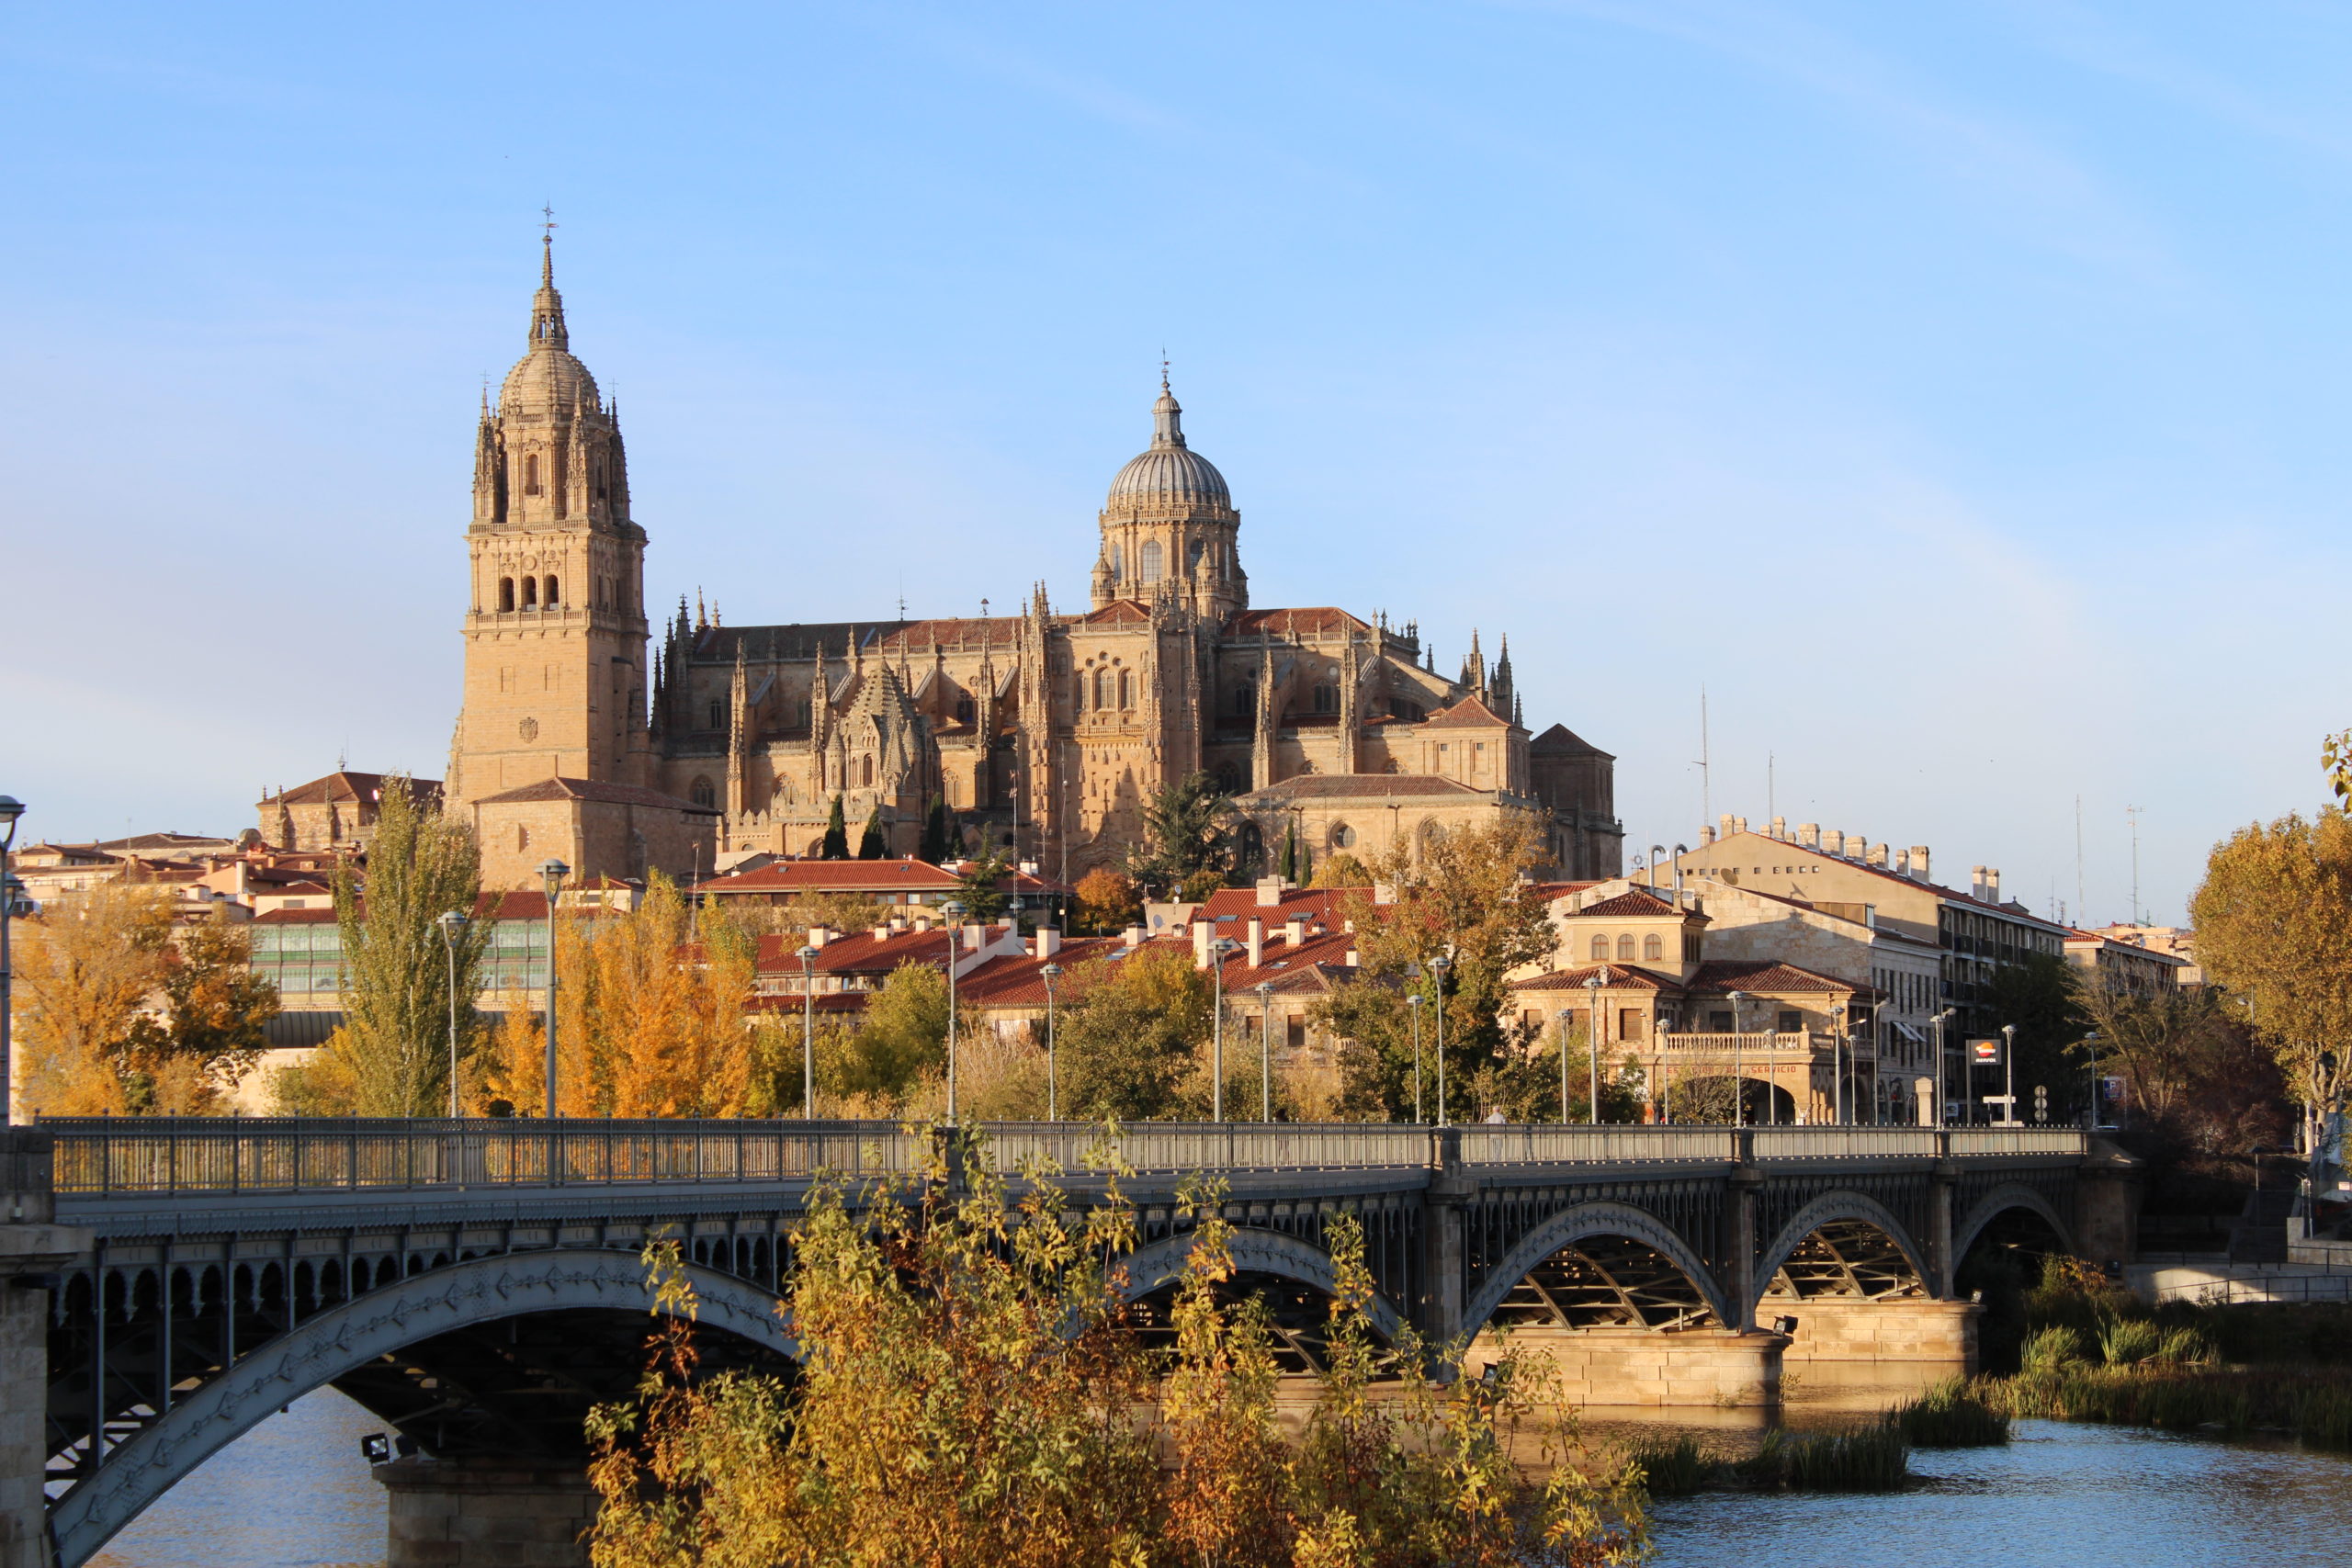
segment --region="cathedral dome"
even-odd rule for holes
[[[1227,482],[1214,465],[1187,446],[1181,427],[1181,409],[1163,379],[1163,391],[1154,407],[1155,436],[1149,448],[1125,464],[1115,477],[1109,491],[1108,505],[1201,505],[1229,510],[1230,497]]]

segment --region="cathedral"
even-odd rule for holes
[[[650,866],[687,875],[749,852],[815,854],[838,799],[854,847],[864,825],[877,818],[891,855],[916,853],[933,805],[944,801],[972,843],[1004,844],[1064,881],[1118,860],[1141,837],[1144,806],[1165,784],[1204,771],[1236,799],[1244,858],[1262,870],[1291,842],[1315,860],[1421,844],[1434,831],[1516,811],[1539,823],[1553,872],[1577,879],[1618,874],[1623,831],[1613,814],[1613,759],[1557,724],[1530,735],[1505,643],[1489,665],[1476,638],[1458,673],[1440,673],[1416,628],[1330,607],[1253,608],[1239,553],[1239,515],[1222,473],[1190,446],[1164,374],[1148,448],[1117,470],[1102,510],[1087,609],[1057,609],[1040,582],[1012,615],[738,626],[684,603],[654,631],[643,596],[644,531],[632,521],[618,414],[571,348],[548,246],[524,354],[481,414],[476,442],[463,695],[443,798],[475,823],[489,886],[522,886],[552,855],[583,876],[639,877]]]

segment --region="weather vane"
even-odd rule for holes
[[[551,205],[545,205],[542,209],[544,221],[543,243],[551,246],[553,228],[560,226],[554,219]]]

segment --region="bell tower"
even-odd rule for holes
[[[446,799],[458,807],[519,786],[558,778],[626,784],[643,784],[650,757],[645,720],[648,626],[642,602],[643,531],[630,519],[625,453],[615,407],[602,399],[593,377],[571,350],[561,299],[553,283],[550,223],[524,355],[507,375],[493,406],[485,392],[476,434],[472,519],[469,529],[469,601],[464,618],[464,697],[446,784]]]

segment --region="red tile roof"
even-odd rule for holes
[[[1340,909],[1351,897],[1370,900],[1372,888],[1288,888],[1283,891],[1280,904],[1260,905],[1255,887],[1217,889],[1198,908],[1193,918],[1217,920],[1230,916],[1238,925],[1254,918],[1265,919],[1271,931],[1298,915],[1336,927],[1345,918]]]
[[[1362,798],[1370,799],[1443,795],[1477,795],[1488,793],[1432,774],[1302,774],[1240,796],[1244,800],[1272,801],[1314,798]]]
[[[870,861],[779,861],[751,871],[710,878],[696,885],[695,891],[720,897],[770,893],[951,891],[962,886],[957,877],[927,862],[905,858]]]
[[[1690,993],[1725,993],[1732,990],[1771,992],[1849,992],[1867,996],[1877,994],[1871,986],[1841,980],[1778,961],[1709,961],[1702,964],[1685,988]]]
[[[1121,599],[1080,615],[1069,617],[1069,624],[1094,626],[1123,625],[1148,624],[1150,618],[1148,607],[1138,601]]]
[[[1016,616],[923,619],[902,624],[878,639],[876,646],[894,653],[901,649],[926,657],[934,643],[946,651],[972,651],[981,648],[1011,649],[1014,646],[1022,618]]]
[[[909,962],[944,968],[955,947],[955,933],[940,927],[923,932],[910,929],[876,937],[869,930],[832,937],[819,951],[811,965],[816,975],[886,974]],[[758,942],[757,968],[761,971],[797,976],[802,965],[796,954],[805,942],[805,935],[763,935]]]
[[[1656,973],[1628,965],[1600,964],[1556,970],[1510,984],[1513,991],[1562,991],[1583,988],[1588,979],[1598,976],[1607,988],[1659,991],[1680,988],[1678,984]]]
[[[1229,629],[1235,636],[1328,637],[1373,631],[1372,625],[1338,607],[1323,606],[1249,610],[1235,616]]]
[[[1611,919],[1669,916],[1688,913],[1643,888],[1635,888],[1572,912],[1577,917],[1593,916]]]
[[[1429,728],[1510,728],[1510,720],[1496,712],[1474,693],[1456,704],[1431,715],[1424,723]]]
[[[263,797],[260,807],[379,802],[384,783],[397,776],[340,770],[320,778]],[[437,798],[442,791],[440,780],[414,779],[409,781],[412,788],[430,798]]]
[[[1613,761],[1613,755],[1594,747],[1560,724],[1555,724],[1530,741],[1531,757],[1590,756]]]

